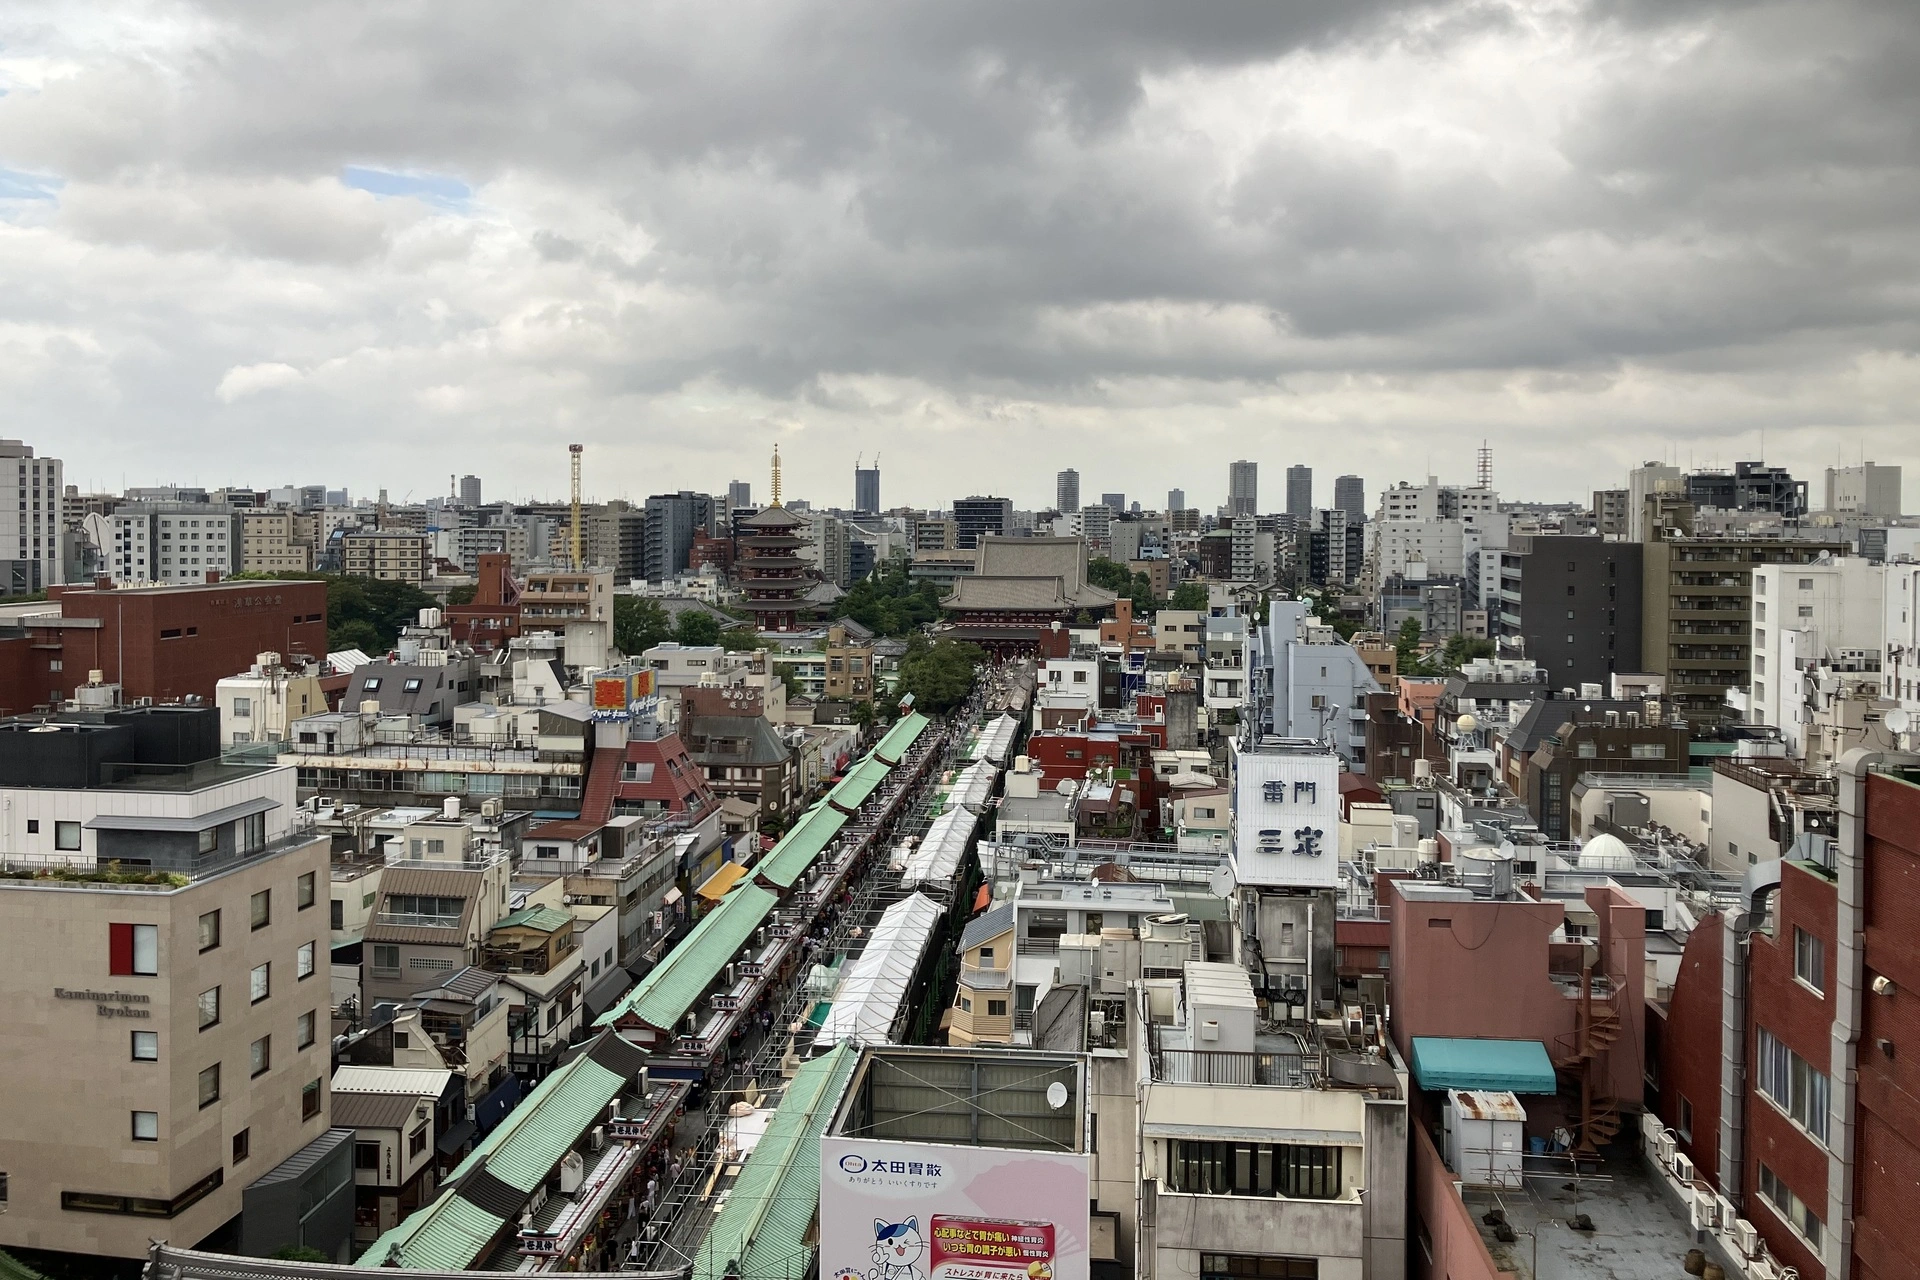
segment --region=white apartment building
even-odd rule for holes
[[[1902,468],[1865,462],[1858,466],[1828,468],[1825,473],[1824,510],[1829,513],[1851,513],[1873,517],[1894,517],[1902,514]]]
[[[1755,565],[1753,575],[1751,678],[1749,692],[1730,691],[1748,723],[1778,726],[1791,757],[1804,758],[1810,699],[1817,696],[1821,669],[1878,670],[1885,642],[1887,569],[1863,559],[1843,556],[1805,565]]]
[[[327,701],[320,682],[319,667],[297,670],[284,666],[279,653],[262,652],[247,672],[223,678],[216,683],[215,700],[220,712],[222,747],[264,742],[283,742],[291,739],[291,722],[327,710]]]
[[[1381,689],[1356,649],[1307,614],[1307,604],[1297,601],[1272,601],[1268,626],[1255,642],[1267,646],[1259,664],[1271,668],[1273,719],[1270,731],[1278,736],[1327,743],[1355,768],[1364,767],[1366,721],[1365,696]]]
[[[140,503],[119,507],[113,513],[110,545],[103,548],[106,569],[117,585],[144,583],[177,584],[204,582],[211,571],[227,577],[237,570],[241,536],[240,516],[224,505],[193,503]]]
[[[15,471],[16,493],[14,500],[0,504],[0,566],[7,570],[6,578],[0,579],[0,595],[33,593],[63,582],[60,548],[64,489],[63,464],[58,458],[35,458],[33,447],[18,440],[0,440],[0,467]]]

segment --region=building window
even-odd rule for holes
[[[297,878],[296,885],[296,910],[304,910],[316,905],[316,873],[308,872]]]
[[[198,1076],[198,1106],[203,1109],[219,1101],[220,1097],[220,1065],[216,1063],[202,1070]]]
[[[972,999],[965,993],[963,992],[958,995],[958,1003],[960,1008],[963,1012],[972,1013],[973,1009]]]
[[[82,847],[82,824],[77,821],[55,820],[55,850],[60,851],[80,851]]]
[[[1318,1262],[1317,1258],[1267,1257],[1236,1255],[1202,1254],[1200,1280],[1318,1280]]]
[[[136,1061],[159,1061],[159,1042],[158,1033],[146,1031],[133,1031],[131,1035],[131,1060]]]
[[[210,911],[200,917],[200,950],[205,953],[220,945],[220,912]]]
[[[153,925],[112,923],[109,927],[110,973],[117,976],[153,976],[158,974],[157,951],[158,928]]]
[[[236,1165],[247,1160],[250,1154],[250,1129],[243,1129],[234,1134],[231,1144],[232,1155],[231,1163]]]
[[[197,998],[198,1020],[198,1029],[202,1031],[219,1024],[220,1018],[220,987],[216,986],[201,993]]]
[[[315,1078],[303,1086],[301,1096],[301,1117],[303,1121],[312,1119],[320,1114],[322,1099],[322,1079]]]
[[[250,718],[251,706],[251,698],[237,695],[232,701],[231,715],[237,719]]]
[[[264,1036],[250,1043],[249,1060],[250,1077],[256,1077],[268,1071],[271,1065],[270,1036]]]
[[[1677,1131],[1682,1140],[1691,1142],[1693,1125],[1693,1107],[1689,1099],[1684,1095],[1678,1095],[1679,1101],[1679,1113]]]
[[[150,1111],[132,1111],[131,1116],[131,1136],[134,1141],[157,1142],[159,1138],[158,1125],[158,1113]]]
[[[1813,1067],[1763,1027],[1757,1032],[1759,1091],[1823,1145],[1828,1140],[1829,1077]]]
[[[1339,1199],[1343,1192],[1341,1173],[1342,1149],[1338,1147],[1174,1140],[1168,1143],[1168,1181],[1171,1190],[1195,1194],[1277,1196],[1306,1199]]]
[[[250,973],[250,1003],[256,1004],[268,998],[270,994],[270,963],[264,963],[253,968]]]
[[[330,929],[338,931],[344,929],[344,902],[339,899],[333,899],[330,904]]]
[[[317,940],[300,945],[296,952],[296,980],[303,980],[315,973],[316,965]]]
[[[993,947],[989,946],[982,946],[979,950],[979,958],[982,967],[991,968],[995,953]]]
[[[315,1040],[316,1012],[311,1010],[299,1015],[296,1021],[296,1049],[304,1049],[312,1046]]]
[[[409,1158],[416,1157],[425,1152],[427,1145],[428,1125],[422,1124],[411,1132],[409,1136]]]
[[[262,890],[253,894],[250,901],[250,926],[253,931],[267,926],[271,919],[270,890]]]
[[[1793,976],[1822,994],[1827,992],[1827,949],[1825,944],[1804,929],[1796,927],[1793,932]]]
[[[1577,758],[1595,758],[1597,754],[1597,744],[1590,740],[1583,740],[1577,744]]]
[[[378,1171],[380,1164],[380,1144],[376,1142],[355,1142],[354,1157],[355,1168],[359,1170]]]
[[[398,946],[390,944],[375,944],[372,949],[372,969],[376,975],[398,976],[400,968]]]
[[[1003,1018],[1007,1016],[1007,1002],[1003,1000],[988,1000],[987,1005],[987,1017],[992,1018]]]
[[[1631,758],[1646,760],[1663,760],[1667,758],[1667,747],[1665,743],[1633,743],[1631,747]]]
[[[1817,1251],[1822,1247],[1823,1225],[1810,1206],[1804,1202],[1764,1163],[1758,1166],[1758,1187],[1762,1196],[1779,1215]]]

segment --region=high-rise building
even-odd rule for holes
[[[160,502],[131,504],[117,508],[112,518],[113,545],[106,549],[106,570],[117,583],[201,583],[211,571],[225,577],[236,571],[240,537],[239,517],[228,507],[209,504]]]
[[[643,561],[647,580],[657,582],[671,579],[687,571],[689,553],[696,535],[709,532],[714,520],[711,496],[681,490],[677,493],[650,496],[646,501]]]
[[[1077,469],[1066,469],[1057,473],[1056,482],[1056,509],[1063,514],[1071,513],[1080,510],[1080,478]]]
[[[1123,512],[1127,509],[1124,493],[1102,493],[1100,503],[1116,513]]]
[[[1227,514],[1233,516],[1257,514],[1257,465],[1254,461],[1241,460],[1230,463]]]
[[[19,502],[0,504],[0,595],[30,594],[63,582],[61,550],[63,487],[61,460],[35,457],[33,447],[16,440],[0,440],[0,469],[15,470]]]
[[[459,484],[459,504],[464,507],[473,508],[482,506],[482,484],[479,477],[470,474],[461,477]]]
[[[727,495],[728,506],[731,510],[738,511],[752,506],[751,483],[747,481],[736,480],[729,483]]]
[[[1312,468],[1298,464],[1288,467],[1286,474],[1286,513],[1304,519],[1310,515],[1313,507],[1312,490]]]
[[[1002,536],[1008,533],[1012,523],[1012,505],[1010,499],[987,496],[971,496],[953,501],[953,512],[958,549],[976,548],[982,535]]]
[[[1186,506],[1186,496],[1183,489],[1176,488],[1168,491],[1166,503],[1166,509],[1168,513],[1184,510]]]
[[[855,479],[854,509],[857,513],[878,514],[880,510],[880,473],[877,461],[872,467],[863,468],[856,464]]]
[[[1358,475],[1344,475],[1336,478],[1334,489],[1334,507],[1346,513],[1350,524],[1364,523],[1367,513],[1365,481]]]

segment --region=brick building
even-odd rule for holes
[[[98,669],[107,683],[120,683],[124,700],[177,701],[194,695],[212,702],[219,679],[247,670],[260,652],[283,653],[291,662],[327,653],[326,585],[318,581],[240,581],[136,588],[56,588],[55,611],[24,616],[0,627],[0,708],[19,712],[66,699]]]

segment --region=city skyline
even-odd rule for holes
[[[604,21],[462,14],[454,36],[394,12],[336,24],[308,14],[166,5],[111,21],[59,3],[0,23],[0,260],[10,276],[8,388],[16,435],[50,442],[81,486],[226,481],[230,460],[323,445],[340,455],[333,482],[364,491],[409,475],[434,493],[442,440],[459,438],[467,469],[517,497],[564,490],[564,443],[586,443],[597,497],[711,486],[782,444],[797,491],[839,491],[849,457],[887,451],[889,493],[918,506],[994,485],[999,458],[1017,451],[1047,472],[1084,463],[1090,440],[1145,433],[1158,447],[1117,455],[1102,487],[1157,493],[1169,456],[1462,479],[1482,438],[1495,448],[1504,491],[1565,500],[1649,457],[1701,465],[1757,456],[1807,475],[1841,460],[1915,464],[1910,320],[1887,299],[1920,269],[1897,176],[1912,172],[1882,96],[1912,51],[1912,25],[1875,6],[1764,5],[1756,22],[1721,4],[1541,9],[1502,23],[1468,4],[1203,12],[1176,23],[1063,9],[1041,24],[1006,11],[843,13],[820,29],[777,4],[745,24],[627,14]],[[1757,149],[1731,145],[1729,131],[1778,111],[1800,123]],[[523,61],[541,68],[470,97],[436,89]],[[665,112],[654,67],[679,67]]]

